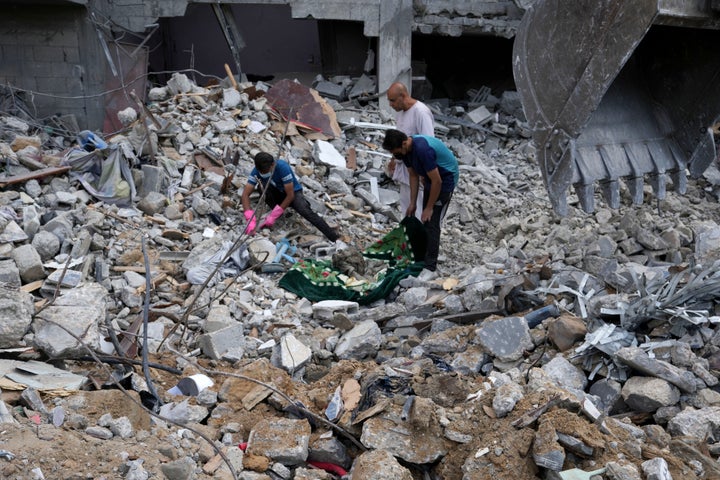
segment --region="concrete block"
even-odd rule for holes
[[[467,112],[467,117],[472,121],[477,124],[481,125],[486,123],[493,118],[493,114],[483,105],[479,106],[479,107]]]
[[[326,462],[342,466],[347,469],[352,463],[352,459],[347,452],[346,446],[335,437],[314,439],[310,445],[308,460],[320,462]]]
[[[40,255],[34,247],[26,244],[14,249],[12,255],[13,259],[19,270],[20,276],[24,283],[28,283],[45,278],[45,274]]]
[[[99,349],[101,337],[99,326],[104,323],[107,312],[108,293],[100,284],[91,283],[77,288],[71,289],[57,298],[54,304],[48,307],[35,317],[33,324],[35,335],[33,342],[35,347],[43,351],[51,357],[60,357],[69,358],[88,354],[86,348]],[[79,343],[77,339],[55,324],[61,325],[69,331],[75,334],[83,344]]]
[[[19,270],[15,263],[11,258],[6,260],[0,260],[0,282],[14,286],[18,287],[22,285]]]
[[[238,323],[237,324],[212,332],[204,334],[200,337],[198,342],[203,353],[205,355],[212,359],[217,360],[221,359],[224,354],[235,347],[240,346],[244,344],[244,330],[242,324]]]
[[[541,367],[555,383],[562,388],[568,389],[583,390],[586,386],[588,381],[586,376],[583,371],[578,368],[563,357],[558,355]]]
[[[73,221],[66,215],[59,215],[46,222],[41,228],[44,231],[51,232],[57,236],[60,242],[62,242],[67,238],[71,238],[73,234]]]
[[[358,324],[352,329],[344,334],[339,340],[334,350],[335,355],[341,359],[355,359],[360,360],[373,357],[378,351],[382,343],[382,334],[377,324],[372,319]]]
[[[412,473],[398,462],[397,458],[389,451],[378,449],[366,451],[358,456],[353,467],[353,474],[352,478],[375,479],[382,479],[411,480],[413,477]]]
[[[291,374],[303,366],[310,361],[312,357],[312,353],[311,349],[298,340],[293,334],[286,334],[281,339],[279,347],[279,356],[280,366]]]
[[[523,352],[531,349],[533,345],[529,333],[527,323],[522,317],[507,317],[485,322],[476,331],[479,343],[488,353],[502,361],[514,361],[522,358]]]
[[[7,225],[0,236],[0,243],[19,243],[28,240],[28,236],[18,224],[12,219]]]
[[[656,457],[642,463],[641,466],[647,480],[672,480],[668,465],[665,459],[661,457]]]
[[[317,140],[313,147],[313,157],[315,161],[333,167],[346,167],[346,160],[331,143],[323,140]]]
[[[226,305],[217,305],[210,308],[206,317],[206,320],[203,329],[206,333],[214,332],[233,325],[235,322],[231,315],[229,307]]]
[[[332,82],[322,80],[313,85],[313,87],[321,96],[331,98],[336,100],[341,101],[345,99],[345,87]]]
[[[626,404],[634,410],[642,412],[653,412],[659,408],[665,406],[671,406],[678,402],[680,398],[680,392],[678,388],[663,379],[651,377],[634,376],[629,379],[622,388],[622,395]]]
[[[40,222],[40,215],[35,205],[29,205],[22,208],[23,217],[23,230],[27,236],[32,238],[39,230],[41,225]]]
[[[247,454],[261,455],[286,465],[295,465],[305,462],[308,456],[311,429],[307,420],[281,419],[264,419],[256,423],[248,438]]]
[[[167,204],[167,198],[162,194],[158,192],[150,192],[142,198],[137,204],[137,208],[147,215],[154,215],[164,210]]]
[[[7,285],[0,284],[0,348],[5,348],[16,347],[28,330],[32,322],[32,316],[35,312],[32,295]]]
[[[166,176],[163,168],[145,164],[141,168],[143,175],[143,179],[139,190],[139,194],[142,198],[152,192],[162,192],[164,184],[166,183]]]
[[[338,300],[325,300],[313,304],[313,317],[320,320],[331,320],[336,312],[340,313],[349,314],[357,313],[359,309],[359,305],[357,302]]]

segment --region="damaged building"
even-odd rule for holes
[[[235,75],[244,74],[252,80],[280,75],[361,75],[366,72],[376,76],[380,92],[396,79],[409,84],[414,76],[427,97],[464,96],[470,78],[503,70],[504,80],[511,82],[510,59],[511,40],[523,11],[511,1],[459,2],[396,2],[234,1],[228,2],[155,0],[146,2],[126,1],[4,1],[0,3],[2,60],[1,81],[20,95],[24,91],[42,93],[28,100],[40,119],[59,114],[74,115],[81,129],[97,129],[101,124],[105,133],[113,132],[114,113],[131,104],[122,90],[135,89],[141,97],[153,81],[163,83],[173,71],[190,71],[200,85],[228,75],[222,66],[228,63]],[[428,65],[437,70],[434,94],[419,79],[425,75]],[[485,41],[467,42],[465,37],[482,35]],[[473,58],[482,51],[485,59]],[[459,42],[443,42],[448,37]]]
[[[0,477],[15,480],[67,479],[376,480],[707,480],[720,478],[720,174],[716,160],[718,1],[322,1],[0,0]],[[459,179],[444,220],[438,270],[425,277],[416,251],[423,232],[401,222],[398,186],[389,178],[383,136],[395,124],[384,90],[395,80],[405,81],[433,112],[435,134],[458,158]],[[342,238],[331,242],[292,208],[252,235],[240,196],[261,150],[288,160],[309,204]],[[269,213],[255,191],[257,220]]]

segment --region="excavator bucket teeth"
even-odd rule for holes
[[[513,56],[513,68],[516,84],[536,145],[537,158],[553,208],[558,215],[568,214],[567,192],[574,186],[581,208],[587,212],[594,211],[596,183],[609,207],[618,208],[621,201],[621,180],[634,203],[643,203],[644,181],[649,182],[658,198],[663,199],[668,181],[680,193],[685,193],[687,169],[694,176],[699,176],[715,158],[715,141],[710,127],[720,115],[720,38],[716,30],[656,25],[664,13],[659,11],[657,0],[576,0],[537,0],[526,12],[516,34]]]

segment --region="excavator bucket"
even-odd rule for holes
[[[720,18],[707,1],[702,8],[697,2],[670,2],[672,7],[664,7],[666,0],[536,0],[526,11],[516,33],[513,55],[513,70],[516,84],[536,147],[537,158],[553,208],[558,215],[565,216],[568,212],[567,190],[574,186],[581,208],[588,213],[594,211],[596,184],[610,208],[619,208],[623,184],[635,204],[643,203],[644,182],[648,180],[658,199],[664,199],[669,181],[678,193],[686,193],[687,172],[699,177],[717,156],[712,128],[720,114]],[[677,3],[692,5],[692,12],[684,11]]]

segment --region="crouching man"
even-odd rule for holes
[[[288,207],[292,207],[297,213],[321,231],[325,237],[332,241],[336,241],[339,237],[338,233],[327,224],[311,207],[303,193],[303,189],[289,164],[281,159],[275,161],[271,154],[264,152],[259,152],[254,159],[255,168],[251,172],[242,193],[242,204],[244,211],[244,215],[248,223],[245,232],[251,235],[255,233],[256,228],[272,227],[276,221]],[[255,211],[250,208],[250,195],[259,186],[261,192],[265,190],[265,202],[272,210],[258,227]]]

